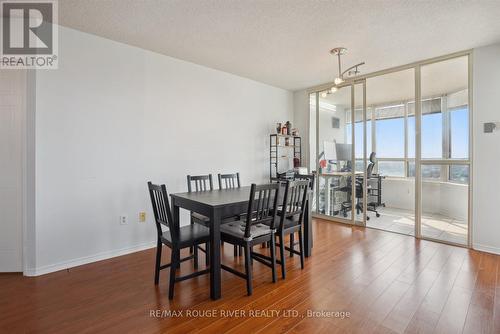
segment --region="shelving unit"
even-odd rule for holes
[[[280,159],[289,158],[293,160],[298,159],[298,166],[302,166],[301,149],[301,137],[297,136],[277,134],[270,134],[270,180],[273,181],[277,180],[279,175],[279,163]],[[287,140],[290,142],[289,145],[285,145]]]

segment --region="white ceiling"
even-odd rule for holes
[[[500,41],[500,0],[460,1],[440,0],[424,1],[383,0],[379,1],[253,0],[59,0],[59,23],[66,26],[153,51],[291,90],[296,90],[331,81],[336,74],[333,59],[329,54],[331,47],[342,46],[349,48],[349,54],[345,58],[345,65],[365,61],[362,71],[366,73]]]

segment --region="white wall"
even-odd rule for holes
[[[442,215],[463,221],[467,221],[468,209],[468,186],[461,184],[433,181],[423,181],[422,186],[422,207],[424,213],[429,214],[429,213]],[[387,207],[414,211],[415,207],[415,183],[413,178],[386,178],[382,180],[382,200]]]
[[[1,70],[0,75],[0,202],[0,272],[22,272],[23,262],[22,238],[23,234],[23,199],[25,195],[23,188],[23,177],[24,149],[25,143],[24,139],[25,129],[24,125],[26,121],[25,104],[26,71],[16,70]]]
[[[473,243],[475,248],[500,254],[500,228],[499,205],[500,181],[499,173],[500,169],[500,130],[487,134],[482,132],[484,122],[500,121],[500,44],[474,49],[473,60],[474,64],[473,73],[474,84],[473,89],[473,129],[474,133],[473,139]]]
[[[240,172],[243,184],[265,181],[268,177],[268,137],[278,121],[293,120],[293,96],[290,92],[253,81],[62,27],[59,31],[59,70],[37,71],[36,86],[36,268],[30,268],[27,274],[40,274],[152,246],[156,237],[146,181],[165,183],[169,192],[186,191],[186,174]],[[147,224],[137,223],[139,211],[148,211]],[[128,215],[129,225],[119,226],[119,215]]]

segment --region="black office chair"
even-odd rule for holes
[[[183,276],[176,277],[176,272],[180,267],[180,263],[187,260],[194,259],[194,268],[198,269],[198,252],[197,245],[204,243],[208,243],[210,239],[210,234],[209,229],[201,225],[196,224],[180,227],[177,221],[172,218],[168,196],[165,185],[155,185],[148,181],[148,186],[154,214],[157,232],[157,243],[155,273],[154,281],[156,286],[159,282],[159,278],[160,270],[170,267],[169,299],[172,299],[174,295],[174,283],[180,281],[196,277],[210,272],[209,268]],[[161,266],[162,245],[168,246],[171,250],[171,262]],[[180,257],[180,249],[189,247],[194,249],[194,254],[182,259]],[[162,225],[169,229],[163,232]]]
[[[356,195],[355,193],[356,200],[355,209],[357,214],[363,211],[363,206],[362,202],[363,196],[363,177],[359,178],[355,178],[355,187]],[[373,173],[373,169],[375,165],[375,152],[370,153],[370,161],[367,167],[367,181],[371,178]],[[347,212],[352,210],[352,204],[350,201],[342,202],[341,209],[344,217],[347,217]],[[367,203],[367,211],[375,212],[377,219],[380,215],[376,208],[376,203]],[[352,177],[349,177],[347,183],[346,189],[350,198],[350,191],[352,183]],[[367,195],[370,190],[370,186],[368,186],[367,191]],[[367,215],[367,220],[371,219]]]

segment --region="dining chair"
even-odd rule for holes
[[[190,175],[187,175],[187,182],[188,192],[213,191],[213,182],[211,173],[206,175],[198,175],[194,176]],[[203,215],[195,212],[191,212],[190,221],[191,225],[195,224],[199,224],[209,228],[210,221],[209,217]],[[210,264],[209,263],[209,258],[210,246],[208,242],[207,242],[204,249],[200,247],[198,248],[202,251],[207,255],[206,257],[206,265]],[[193,248],[190,248],[190,253],[193,253]]]
[[[180,227],[178,222],[173,220],[167,193],[165,185],[155,185],[148,181],[148,187],[152,204],[157,232],[157,245],[154,284],[158,286],[160,270],[170,267],[169,289],[168,296],[171,300],[174,295],[174,283],[196,277],[210,272],[209,268],[183,276],[176,277],[176,272],[180,267],[180,263],[187,260],[194,259],[194,270],[198,269],[198,251],[197,246],[202,243],[208,243],[210,239],[209,229],[201,225],[189,225]],[[168,246],[171,250],[171,262],[161,266],[161,258],[163,245]],[[194,254],[184,258],[180,258],[180,249],[194,247]],[[167,227],[167,231],[162,231],[162,226]]]
[[[314,191],[315,179],[315,174],[305,174],[295,173],[294,178],[294,180],[308,180],[309,182],[309,188],[311,192]],[[289,237],[290,244],[290,248],[295,248],[293,247],[297,244],[295,241],[295,233],[291,233]],[[293,257],[294,253],[290,251],[290,257]]]
[[[237,173],[231,174],[218,174],[218,177],[219,189],[240,188],[241,187],[240,182],[240,176],[238,171]]]
[[[219,189],[230,189],[239,188],[241,187],[240,180],[240,176],[238,171],[237,173],[231,174],[218,174],[218,179]],[[243,253],[243,248],[239,246],[234,245],[234,256],[242,255]],[[240,215],[238,215],[233,218],[226,219],[223,223],[233,220],[238,220],[240,219]],[[239,253],[238,255],[238,251],[239,249]]]
[[[259,185],[252,184],[251,187],[246,218],[242,221],[235,221],[220,226],[221,239],[228,243],[243,247],[245,258],[245,274],[223,264],[221,264],[221,268],[237,276],[245,279],[247,284],[247,294],[251,295],[253,290],[252,285],[252,259],[253,259],[271,268],[273,284],[276,280],[276,265],[275,242],[275,222],[278,205],[278,199],[280,186],[278,183]],[[253,252],[253,245],[270,242],[270,257]]]
[[[281,265],[282,278],[285,278],[286,274],[286,268],[285,249],[290,252],[300,256],[301,266],[302,270],[304,267],[304,242],[302,225],[303,225],[304,212],[306,204],[308,190],[310,186],[309,180],[298,180],[296,181],[286,181],[285,192],[283,199],[283,203],[280,209],[278,209],[279,221],[276,234],[279,242],[275,244],[280,248],[280,259],[276,262]],[[290,235],[291,236],[298,231],[299,243],[299,251],[295,250],[295,245],[292,241],[289,248],[285,246],[285,236]]]

